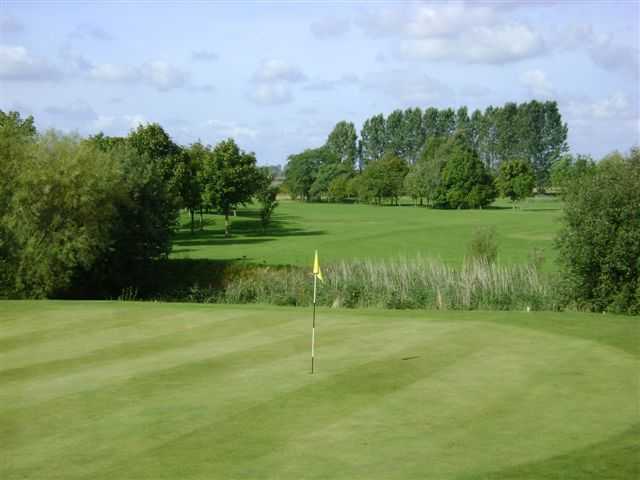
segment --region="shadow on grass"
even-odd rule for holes
[[[258,212],[250,211],[243,211],[241,216],[231,218],[230,228],[231,236],[225,238],[223,224],[219,222],[215,225],[219,228],[209,228],[202,230],[197,230],[192,233],[189,228],[183,227],[174,234],[173,241],[175,247],[174,251],[184,253],[180,247],[238,245],[249,245],[274,241],[274,237],[311,236],[317,236],[327,234],[321,230],[310,230],[299,227],[295,222],[298,216],[283,215],[272,221],[264,231],[261,225]]]

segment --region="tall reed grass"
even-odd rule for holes
[[[510,310],[555,310],[560,307],[556,292],[546,276],[542,275],[534,265],[501,265],[479,260],[468,261],[461,267],[450,266],[440,261],[418,257],[410,259],[341,262],[323,267],[325,281],[318,287],[317,305],[335,307],[358,308],[372,307],[401,309]],[[239,270],[225,280],[221,288],[207,291],[193,289],[186,300],[221,303],[258,303],[284,305],[309,306],[312,301],[312,277],[309,270],[291,267],[257,267]]]

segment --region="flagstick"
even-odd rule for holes
[[[317,278],[317,274],[314,274],[314,279],[313,302],[313,311],[312,332],[311,355],[311,373],[314,374],[314,362],[315,340],[315,328],[316,306],[316,292]]]

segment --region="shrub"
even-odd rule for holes
[[[621,161],[607,162],[597,166],[591,174],[575,177],[567,187],[562,229],[556,239],[563,278],[565,301],[590,310],[635,313],[640,311],[640,152],[637,148]]]
[[[489,264],[494,263],[497,259],[498,251],[498,247],[495,228],[491,227],[484,227],[475,230],[469,245],[469,257],[475,261],[485,262]]]

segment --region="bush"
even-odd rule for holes
[[[565,301],[590,310],[632,313],[640,313],[640,152],[636,147],[629,156],[620,161],[611,161],[598,165],[591,174],[575,177],[567,187],[562,229],[556,239],[563,278]]]
[[[495,262],[497,260],[498,252],[498,247],[495,228],[491,227],[483,227],[474,231],[469,247],[469,257],[475,261],[478,261],[490,264]]]

